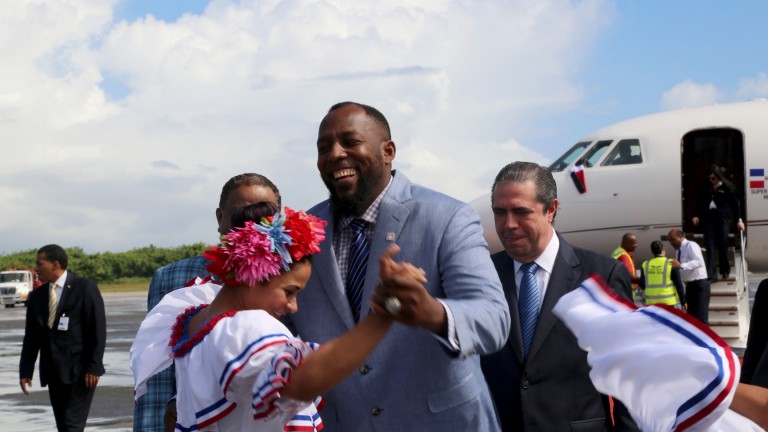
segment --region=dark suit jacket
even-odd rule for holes
[[[619,261],[603,255],[571,246],[558,234],[560,245],[540,313],[536,330],[527,361],[524,363],[513,259],[504,251],[493,255],[492,259],[499,275],[510,307],[512,325],[509,339],[501,351],[481,358],[482,368],[492,394],[504,431],[603,431],[612,429],[608,398],[597,392],[590,379],[586,353],[578,346],[576,338],[551,311],[561,296],[574,289],[591,274],[597,273],[621,296],[630,299],[630,279],[625,266]],[[636,426],[622,405],[618,421],[623,427],[619,430],[635,430]]]
[[[30,293],[28,300],[25,329],[19,370],[21,378],[32,378],[37,357],[40,352],[40,378],[41,386],[45,386],[52,381],[71,384],[83,379],[85,373],[101,376],[104,372],[103,360],[106,338],[106,323],[103,299],[95,282],[74,275],[69,271],[57,309],[57,316],[52,330],[47,325],[49,312],[48,307],[50,284],[43,285]],[[68,331],[57,330],[62,315],[69,317]]]
[[[721,182],[719,186],[715,189],[709,184],[703,188],[699,199],[697,205],[696,215],[706,222],[718,223],[721,221],[709,221],[709,210],[710,202],[714,201],[717,208],[722,218],[729,221],[744,217],[741,213],[740,203],[736,196],[726,184]]]
[[[749,332],[746,349],[744,354],[740,379],[740,382],[768,388],[768,279],[764,279],[759,285],[754,299]]]

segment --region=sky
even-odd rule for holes
[[[333,103],[349,100],[376,106],[388,118],[398,151],[393,166],[413,181],[468,202],[486,193],[500,167],[517,159],[548,164],[584,135],[610,124],[644,114],[687,107],[768,97],[768,58],[766,54],[768,1],[562,0],[383,0],[375,3],[352,0],[8,0],[0,14],[0,226],[0,254],[37,248],[47,243],[83,248],[87,253],[124,251],[149,245],[171,247],[198,242],[215,243],[218,237],[215,213],[223,183],[236,174],[258,171],[280,187],[284,205],[303,210],[328,197],[316,168],[316,138],[319,122]]]

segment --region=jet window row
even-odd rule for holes
[[[618,141],[612,148],[611,145],[615,140],[600,140],[595,142],[589,141],[580,142],[576,144],[567,151],[550,166],[550,170],[554,172],[562,171],[576,161],[581,161],[586,169],[595,166],[599,163],[600,166],[613,166],[637,164],[642,163],[643,159],[639,139],[624,139]],[[607,156],[603,156],[608,152]]]

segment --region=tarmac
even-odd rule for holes
[[[139,326],[146,313],[147,292],[103,293],[107,315],[107,341],[104,361],[106,373],[99,381],[85,431],[91,432],[100,431],[121,432],[133,430],[133,380],[129,365],[129,350]],[[25,396],[19,387],[18,366],[24,329],[26,308],[20,305],[13,308],[0,308],[0,431],[48,432],[56,429],[46,387],[40,389],[37,364],[30,396]],[[749,275],[750,298],[752,299],[760,281],[768,275],[763,273]]]

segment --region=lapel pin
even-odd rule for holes
[[[393,232],[387,232],[386,235],[386,240],[389,241],[395,241],[395,233]]]

